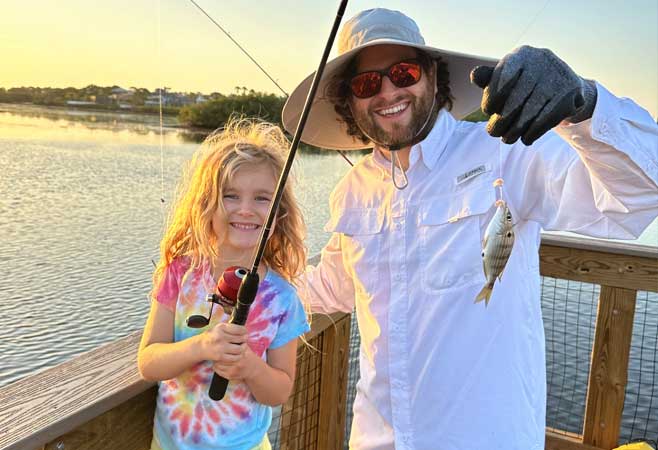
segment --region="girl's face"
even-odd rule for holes
[[[251,256],[256,246],[269,211],[270,203],[273,197],[277,182],[272,167],[264,163],[255,165],[244,165],[238,169],[224,187],[221,200],[226,214],[225,216],[218,207],[212,220],[213,230],[216,236],[224,236],[225,238],[219,251],[223,258],[240,259]],[[270,231],[270,233],[274,232],[274,222]]]

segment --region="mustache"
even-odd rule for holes
[[[383,99],[375,101],[371,104],[369,108],[369,112],[373,112],[376,110],[386,108],[399,103],[403,101],[408,101],[413,104],[415,100],[414,96],[406,95],[400,95],[391,100]]]

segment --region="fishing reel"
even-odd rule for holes
[[[211,303],[210,309],[208,317],[201,315],[193,315],[188,317],[186,321],[187,326],[191,328],[202,328],[207,326],[210,322],[214,305],[217,304],[221,306],[226,314],[231,315],[237,303],[237,294],[243,279],[247,275],[248,270],[242,267],[236,266],[232,266],[224,271],[217,284],[217,292],[207,295],[207,301]]]

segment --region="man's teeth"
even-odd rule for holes
[[[251,224],[246,224],[232,223],[231,225],[236,228],[244,230],[253,230],[259,227],[257,226],[259,225]]]
[[[381,115],[390,115],[395,114],[405,109],[408,105],[408,103],[402,103],[404,104],[397,105],[393,107],[389,108],[379,111],[380,116]]]

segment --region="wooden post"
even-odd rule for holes
[[[630,289],[602,286],[600,295],[588,386],[584,424],[583,443],[606,449],[617,447],[624,401],[636,298],[636,291]]]
[[[319,416],[318,450],[341,450],[343,446],[346,416],[349,345],[351,318],[348,314],[325,330],[321,372]]]
[[[292,394],[281,410],[279,444],[280,450],[295,450],[314,449],[317,441],[318,422],[319,380],[320,352],[322,348],[322,334],[308,341],[309,347],[303,343],[298,347],[297,358],[296,378]]]

